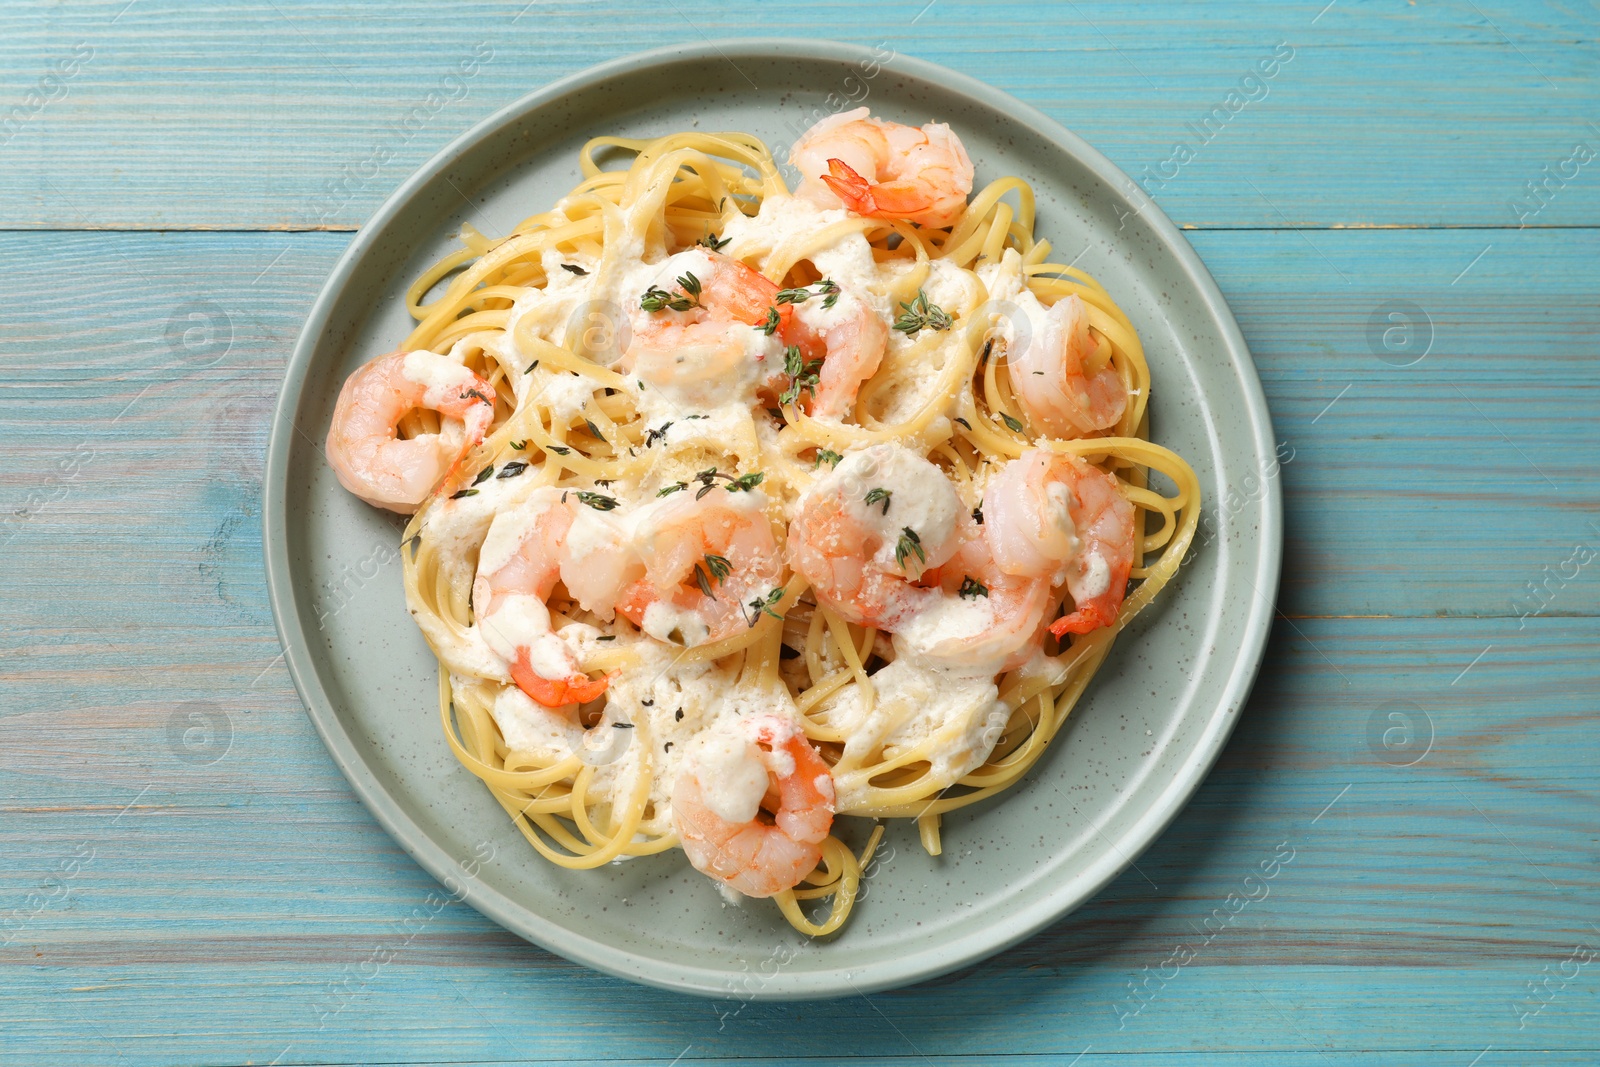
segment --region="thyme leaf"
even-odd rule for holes
[[[788,345],[785,350],[785,372],[790,378],[790,385],[779,397],[780,404],[787,406],[796,403],[802,394],[809,391],[814,395],[819,380],[818,371],[822,364],[821,360],[806,361],[797,345]]]
[[[702,283],[691,271],[675,280],[681,291],[677,295],[652,284],[641,297],[641,309],[647,312],[656,312],[667,309],[679,312],[702,306],[700,300],[702,289]]]
[[[990,592],[987,587],[970,576],[965,576],[957,594],[964,598],[975,598],[979,596],[988,597]]]
[[[930,303],[924,291],[919,289],[917,297],[911,302],[901,304],[902,312],[893,325],[894,330],[906,333],[908,337],[914,338],[921,330],[947,331],[953,326],[954,318],[941,308]]]
[[[919,535],[909,526],[903,528],[897,545],[895,554],[897,566],[905,570],[905,560],[914,553],[922,563],[926,563],[926,554],[921,544]]]
[[[715,487],[715,479],[720,478],[732,482],[732,476],[720,473],[717,468],[714,466],[698,473],[694,477],[696,481],[700,482],[701,487],[696,493],[695,500],[701,499]]]
[[[839,286],[829,279],[823,279],[816,284],[818,292],[812,292],[809,286],[784,289],[777,293],[775,299],[778,304],[797,304],[802,303],[814,296],[821,295],[825,297],[823,304],[824,309],[831,309],[836,303],[841,291]]]
[[[781,621],[784,617],[772,609],[783,597],[786,591],[784,587],[773,588],[765,597],[756,597],[747,604],[751,610],[747,620],[752,629],[759,621],[762,615],[766,614]]]
[[[891,503],[892,491],[879,487],[875,487],[866,494],[864,502],[869,506],[882,502],[882,514],[886,516]]]
[[[579,490],[574,493],[581,503],[600,511],[609,511],[618,507],[618,502],[615,498],[594,492]]]
[[[694,569],[695,580],[705,596],[714,599],[716,595],[712,588],[714,583],[723,581],[731,571],[731,564],[725,557],[709,553],[704,556],[703,563],[696,563]]]

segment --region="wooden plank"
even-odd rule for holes
[[[39,1063],[49,1052],[138,1064],[270,1062],[297,1063],[656,1059],[819,1058],[843,1052],[884,1057],[1099,1054],[1252,1054],[1255,1062],[1301,1063],[1355,1049],[1389,1050],[1368,1062],[1468,1061],[1492,1044],[1500,1062],[1579,1062],[1600,1027],[1600,1003],[1590,969],[1530,1003],[1526,986],[1558,971],[1575,946],[1599,947],[1600,884],[1586,846],[1597,808],[1588,697],[1600,686],[1595,619],[1537,619],[1520,636],[1509,619],[1308,620],[1276,630],[1266,672],[1222,761],[1161,841],[1087,907],[1025,944],[959,975],[905,991],[811,1006],[699,1001],[607,979],[528,947],[461,905],[449,905],[418,929],[401,924],[435,887],[358,808],[328,763],[280,669],[252,689],[245,674],[161,675],[162,696],[125,703],[113,686],[68,686],[63,699],[0,718],[6,815],[0,825],[0,901],[27,909],[0,954],[13,994],[0,1002],[1,1062]],[[178,698],[212,699],[226,710],[233,742],[217,763],[183,762],[163,740],[165,711]],[[1394,705],[1431,724],[1433,742],[1412,766],[1372,737],[1372,719]],[[224,663],[255,647],[224,632],[207,638]],[[1502,650],[1455,677],[1487,642]],[[1182,967],[1166,962],[1181,944],[1194,954]],[[178,988],[197,1009],[174,1015]],[[92,651],[88,679],[112,657]],[[1263,863],[1293,853],[1263,880]],[[1230,910],[1229,893],[1258,898]],[[916,847],[902,826],[896,846]]]
[[[1600,583],[1572,557],[1579,548],[1600,548],[1600,482],[1593,460],[1600,438],[1593,415],[1600,398],[1600,307],[1584,291],[1600,257],[1600,230],[1563,233],[1451,231],[1195,234],[1194,241],[1240,321],[1262,376],[1278,436],[1283,443],[1287,542],[1280,607],[1291,614],[1402,614],[1416,611],[1485,615],[1594,611],[1600,607]],[[1211,506],[1229,511],[1227,494]],[[1248,497],[1248,486],[1225,490]]]
[[[1600,179],[1573,154],[1579,141],[1600,152],[1594,20],[1559,2],[1455,2],[1441,5],[1220,3],[1178,8],[1151,2],[1044,5],[1011,2],[961,5],[819,3],[765,8],[758,21],[732,0],[696,5],[692,19],[640,0],[609,5],[606,18],[589,6],[480,1],[442,7],[410,0],[385,5],[382,17],[351,19],[330,2],[239,2],[223,16],[108,0],[66,8],[30,3],[11,14],[0,50],[0,99],[12,121],[1,128],[0,227],[208,228],[358,226],[408,173],[469,125],[531,89],[599,61],[666,44],[750,33],[803,39],[819,33],[941,62],[1013,93],[1077,130],[1141,182],[1179,223],[1201,227],[1586,225],[1600,217]],[[1293,56],[1260,85],[1243,79],[1285,47]],[[329,201],[324,190],[341,181],[354,188]],[[1526,189],[1553,176],[1538,200]],[[1214,107],[1223,115],[1197,134]],[[379,146],[386,161],[367,165]]]
[[[832,1008],[829,1027],[811,1027],[819,1008],[711,1005],[610,982],[530,949],[460,906],[447,909],[362,991],[358,1006],[321,1027],[330,984],[384,945],[433,886],[354,803],[308,726],[280,667],[260,585],[254,504],[263,436],[286,342],[344,239],[336,235],[10,235],[0,239],[10,259],[40,268],[10,277],[8,347],[34,353],[10,383],[0,417],[8,506],[86,438],[96,458],[12,538],[0,607],[5,643],[0,899],[22,907],[85,842],[94,860],[1,957],[21,976],[0,1032],[26,1035],[17,1063],[48,1047],[105,1055],[91,1018],[130,1062],[269,1060],[290,1045],[288,1062],[527,1055],[673,1056],[689,1045],[706,1054],[829,1055],[840,1014],[866,1054],[904,1055],[903,1031],[927,1054],[1060,1053],[1096,1049],[1345,1049],[1393,1040],[1478,1054],[1461,1036],[1479,1030],[1499,1048],[1582,1048],[1594,1032],[1593,995],[1578,982],[1521,1031],[1510,1008],[1584,933],[1595,884],[1580,847],[1595,804],[1585,694],[1595,692],[1595,619],[1303,620],[1282,622],[1244,726],[1200,796],[1152,853],[1074,919],[960,980]],[[1291,501],[1351,476],[1318,456],[1347,438],[1370,455],[1383,435],[1360,409],[1336,436],[1296,387],[1342,382],[1373,355],[1329,340],[1362,320],[1308,261],[1321,259],[1291,234],[1205,234],[1201,249],[1242,311],[1287,435],[1304,452],[1284,469]],[[1583,365],[1564,350],[1583,289],[1588,233],[1529,233],[1487,255],[1453,287],[1406,291],[1447,323],[1537,268],[1549,310],[1515,320],[1539,358],[1528,362],[1527,396],[1584,440],[1571,388]],[[1309,842],[1273,894],[1120,1030],[1126,987],[1214,909],[1281,839]],[[1317,238],[1340,269],[1389,283],[1473,255],[1473,233],[1348,233]],[[1493,321],[1461,331],[1460,367],[1432,353],[1394,381],[1452,382],[1484,403],[1516,379],[1493,359]],[[1419,711],[1432,722],[1436,745],[1416,768],[1384,764],[1368,739],[1373,716]],[[234,344],[220,355],[204,331],[168,347],[165,324],[198,291],[226,300]],[[1316,551],[1330,557],[1381,513],[1308,508]],[[220,707],[229,743],[213,765],[210,736],[173,743],[170,722]],[[92,318],[79,321],[53,278],[108,277]],[[1437,453],[1438,478],[1478,474],[1478,459],[1455,440]],[[209,1005],[203,1024],[174,1028],[167,1012],[179,986]],[[1418,587],[1415,611],[1471,607],[1443,582]],[[625,1007],[627,1022],[597,1045],[595,1004]],[[1296,1036],[1243,984],[1296,1005]],[[1530,416],[1519,446],[1536,449],[1555,430]],[[1445,525],[1469,526],[1478,506],[1467,492]]]
[[[403,924],[437,887],[365,814],[317,741],[285,676],[261,583],[258,505],[262,451],[285,355],[346,234],[0,233],[0,534],[0,973],[0,1064],[461,1062],[1039,1064],[1477,1065],[1596,1062],[1600,985],[1573,952],[1600,949],[1592,693],[1600,689],[1600,587],[1581,553],[1600,539],[1596,412],[1600,197],[1593,163],[1528,192],[1600,139],[1600,50],[1589,5],[1501,0],[1058,4],[1020,2],[764,5],[561,4],[474,0],[444,8],[403,0],[356,16],[334,0],[246,0],[203,14],[143,0],[12,3],[0,47],[0,230],[352,228],[436,148],[506,101],[591,63],[661,44],[752,32],[882,43],[980,77],[1054,114],[1148,184],[1159,203],[1193,235],[1251,341],[1283,444],[1288,539],[1280,620],[1241,727],[1194,801],[1153,848],[1083,910],[1001,957],[917,989],[811,1006],[698,1001],[609,980],[530,947],[457,903],[416,929]],[[1169,177],[1173,148],[1281,41],[1295,57]],[[413,131],[395,126],[483,41],[495,52]],[[384,143],[395,153],[329,213],[317,194]],[[1287,845],[1295,856],[1264,882],[1244,882]],[[1410,365],[1406,326],[1433,346]]]
[[[1600,230],[1474,231],[1349,231],[1306,235],[1251,231],[1199,234],[1195,242],[1238,314],[1262,374],[1284,452],[1288,543],[1281,608],[1292,615],[1570,614],[1600,611],[1600,584],[1574,551],[1600,542],[1600,477],[1596,471],[1599,312],[1592,297],[1600,270]],[[139,548],[126,573],[168,586],[186,613],[165,625],[266,625],[259,587],[258,490],[267,428],[287,351],[306,308],[347,238],[341,235],[193,234],[0,235],[0,252],[37,268],[0,278],[0,294],[15,311],[0,330],[7,349],[31,352],[0,384],[0,532],[20,577],[0,592],[0,611],[49,633],[86,616],[106,630],[152,623],[116,586],[96,583],[105,550]],[[1398,299],[1421,309],[1434,340],[1424,359],[1406,368],[1367,336],[1372,313]],[[94,316],[81,316],[77,288],[60,286],[63,277],[100,277]],[[1230,485],[1207,505],[1206,531],[1252,490]],[[61,543],[93,537],[103,553],[61,555]],[[63,574],[83,586],[70,602],[49,594]]]

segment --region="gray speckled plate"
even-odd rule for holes
[[[968,964],[1028,936],[1087,900],[1153,841],[1189,797],[1219,752],[1249,690],[1268,632],[1282,551],[1277,481],[1259,476],[1272,466],[1273,436],[1257,376],[1236,324],[1208,273],[1169,220],[1099,153],[1041,113],[994,89],[936,65],[839,43],[727,41],[664,49],[602,65],[537,91],[479,124],[408,179],[353,241],[315,304],[289,365],[270,443],[263,515],[271,600],[293,678],[328,749],[365,804],[417,861],[483,913],[539,945],[606,972],[660,986],[722,997],[789,999],[830,996],[903,985]],[[434,661],[404,608],[397,553],[398,522],[341,491],[320,449],[340,382],[357,364],[391,349],[411,328],[402,303],[407,282],[448,250],[462,221],[495,235],[550,205],[580,179],[575,153],[586,138],[603,132],[645,137],[687,128],[751,131],[779,150],[818,117],[865,101],[876,115],[908,123],[949,121],[976,160],[979,184],[1002,174],[1020,174],[1038,191],[1038,232],[1106,285],[1134,320],[1148,351],[1154,379],[1152,435],[1196,466],[1219,533],[1123,637],[1049,753],[1016,789],[946,820],[943,857],[926,857],[910,824],[894,824],[845,931],[827,942],[805,943],[765,901],[732,907],[676,853],[580,874],[552,867],[529,849],[479,782],[456,763],[439,732]],[[1225,487],[1265,483],[1239,507],[1216,509]]]

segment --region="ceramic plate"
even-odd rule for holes
[[[639,982],[719,997],[793,999],[858,993],[916,982],[970,963],[1028,936],[1083,903],[1140,854],[1173,818],[1215,760],[1247,695],[1268,634],[1281,554],[1280,512],[1270,422],[1254,367],[1233,318],[1209,274],[1169,220],[1099,153],[1045,115],[982,83],[926,62],[845,44],[733,40],[663,49],[597,66],[535,92],[476,126],[408,179],[352,241],[314,306],[288,367],[269,448],[263,520],[272,606],[294,681],[328,750],[368,808],[417,861],[484,914],[533,942],[571,959]],[[356,365],[392,349],[411,329],[402,298],[408,283],[449,249],[463,221],[496,235],[551,204],[580,180],[576,153],[585,139],[603,132],[643,138],[684,129],[750,131],[778,153],[815,120],[860,101],[878,116],[911,124],[948,121],[976,162],[979,186],[1006,173],[1023,176],[1038,193],[1037,232],[1106,285],[1137,326],[1153,369],[1152,435],[1198,469],[1215,535],[1123,637],[1048,753],[1011,792],[948,817],[942,857],[925,856],[911,824],[894,823],[844,932],[825,942],[804,942],[765,901],[732,906],[676,852],[584,873],[554,868],[529,849],[477,779],[459,766],[440,735],[434,660],[402,603],[397,521],[343,492],[321,455],[337,388]],[[1227,487],[1265,485],[1236,507],[1216,508]]]

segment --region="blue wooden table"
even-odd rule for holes
[[[896,1064],[1489,1065],[1600,1063],[1600,742],[1595,728],[1600,656],[1600,9],[1587,0],[1247,3],[626,3],[342,3],[10,0],[0,33],[0,1047],[1,1064],[720,1063],[862,1060]],[[1253,698],[1221,762],[1167,835],[1093,902],[1024,945],[947,979],[899,992],[800,1006],[694,1000],[601,977],[527,945],[461,905],[429,906],[434,886],[359,806],[313,733],[283,667],[264,592],[258,515],[265,438],[285,359],[311,300],[354,229],[416,165],[479,118],[537,86],[590,64],[664,43],[757,33],[881,43],[984,79],[1047,111],[1111,156],[1183,226],[1232,304],[1257,359],[1282,445],[1287,541],[1279,618]],[[1278,867],[1266,898],[1235,904],[1263,861]],[[1288,51],[1272,78],[1251,77],[1260,60]]]

